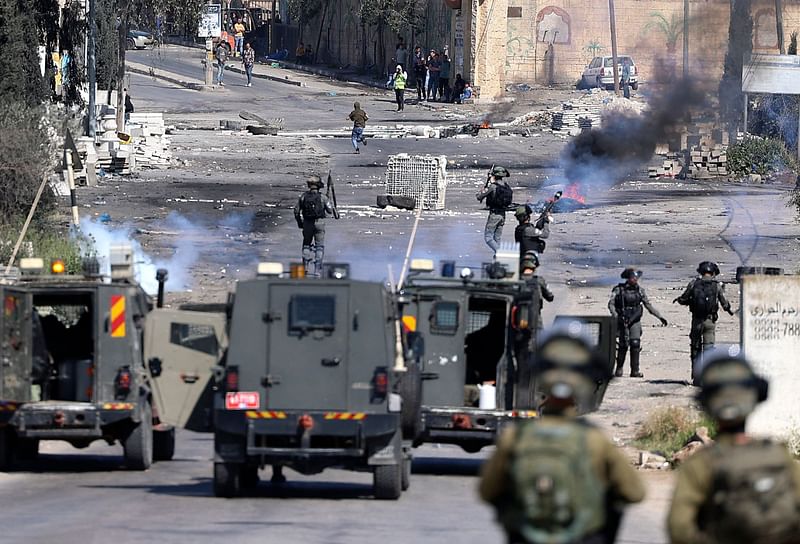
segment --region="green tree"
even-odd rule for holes
[[[644,30],[654,30],[661,34],[665,38],[667,52],[673,54],[675,53],[678,40],[683,33],[683,18],[672,12],[669,19],[660,12],[654,11],[650,13],[651,21],[645,25]]]
[[[298,23],[300,30],[300,38],[302,41],[304,27],[310,23],[319,13],[323,6],[322,0],[287,0],[287,5],[289,17]]]
[[[0,69],[0,96],[5,100],[17,100],[29,106],[40,104],[48,95],[41,72],[35,37],[39,35],[35,17],[24,0],[0,0]],[[12,134],[14,131],[3,134]]]
[[[724,63],[724,70],[718,91],[720,107],[722,118],[729,126],[732,131],[742,119],[743,113],[743,94],[741,88],[743,61],[745,55],[749,56],[752,52],[753,22],[751,15],[751,0],[731,0],[731,13],[728,36],[728,46]]]
[[[790,37],[790,43],[788,47],[787,53],[790,55],[797,55],[798,37],[798,31],[792,31]]]

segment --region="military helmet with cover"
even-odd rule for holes
[[[750,363],[743,356],[733,355],[724,350],[712,350],[711,354],[706,356],[706,362],[700,374],[701,391],[698,395],[698,399],[704,408],[713,418],[725,423],[742,423],[755,408],[757,404],[766,400],[768,393],[768,382],[754,372]]]
[[[518,206],[515,211],[515,216],[518,218],[526,217],[531,215],[530,212],[529,208],[526,206]]]
[[[597,382],[610,379],[609,369],[602,362],[601,356],[584,332],[584,327],[581,322],[575,321],[563,326],[554,328],[542,334],[537,349],[532,373],[536,376],[537,387],[547,397],[563,400],[574,399],[577,404],[584,404],[591,396],[596,386]]]
[[[531,268],[537,268],[541,265],[537,254],[533,251],[526,251],[522,258],[520,263],[522,269]]]
[[[309,188],[318,188],[318,189],[323,187],[323,183],[320,176],[316,175],[311,175],[307,178],[306,182]]]
[[[509,177],[510,173],[505,167],[501,166],[494,166],[491,171],[491,175],[497,178],[502,178]]]
[[[713,276],[716,276],[720,274],[720,270],[718,266],[715,262],[709,261],[703,261],[698,265],[697,272],[699,275],[709,274]]]
[[[637,270],[633,267],[629,267],[624,269],[620,276],[623,279],[629,279],[633,277],[640,278],[643,274],[641,270]]]

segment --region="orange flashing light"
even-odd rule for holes
[[[51,262],[51,273],[56,275],[60,275],[65,273],[66,268],[64,262],[60,259],[56,259]]]

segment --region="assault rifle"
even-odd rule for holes
[[[495,165],[493,164],[490,168],[487,174],[487,177],[484,185],[484,189],[485,191],[488,187],[490,183],[493,171],[494,171]]]
[[[550,213],[557,202],[561,197],[564,191],[557,191],[549,202],[546,203],[540,215],[537,219],[534,226],[538,229],[542,229],[546,221],[548,214]]]
[[[340,216],[338,209],[336,198],[335,190],[330,169],[327,176],[327,181],[326,196],[331,203],[333,210],[333,217],[338,220]]]

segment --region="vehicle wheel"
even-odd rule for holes
[[[579,90],[584,90],[586,87],[585,81],[583,76],[582,75],[576,84],[576,89]]]
[[[153,430],[153,461],[169,461],[174,457],[175,447],[175,434],[176,432],[174,427],[171,427],[166,430]]]
[[[39,439],[23,438],[17,438],[15,441],[14,453],[17,460],[22,461],[32,461],[38,458],[39,450]]]
[[[240,470],[240,484],[242,489],[252,490],[258,486],[259,481],[258,466],[248,465],[243,465]]]
[[[403,434],[403,438],[407,440],[412,440],[419,436],[421,432],[421,404],[422,384],[419,366],[416,362],[407,366],[407,371],[400,377],[399,388],[399,393],[402,398],[401,426]]]
[[[240,476],[241,468],[239,464],[233,463],[214,463],[214,477],[213,486],[215,497],[231,498],[239,495],[241,488]]]
[[[126,41],[126,48],[127,50],[131,50],[136,49],[135,41],[131,38],[128,38]]]
[[[404,458],[402,466],[401,483],[401,487],[402,491],[406,491],[410,487],[410,483],[412,467],[412,458],[409,456]]]
[[[383,465],[375,467],[374,474],[374,490],[375,498],[385,500],[395,500],[400,497],[402,489],[402,464],[394,465]]]
[[[10,439],[12,435],[9,429],[0,428],[0,470],[7,470],[11,463],[12,452],[13,450],[12,443]]]
[[[153,440],[152,417],[152,409],[149,402],[145,402],[141,417],[141,422],[135,426],[128,436],[123,441],[125,463],[130,470],[146,470],[151,466],[153,459]]]
[[[632,90],[638,90],[639,85],[637,80],[637,82],[631,83],[630,86]]]

